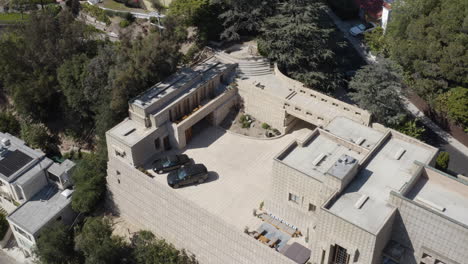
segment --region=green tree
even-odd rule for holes
[[[68,227],[61,222],[56,222],[40,231],[40,235],[36,242],[36,248],[33,253],[37,256],[41,264],[58,264],[67,263],[74,259],[74,255],[73,240],[71,233]]]
[[[75,186],[75,191],[72,197],[72,208],[76,211],[82,213],[90,213],[97,205],[100,202],[105,191],[105,175],[106,177],[105,169],[96,154],[85,155],[85,158],[78,162],[73,172],[72,176]]]
[[[33,148],[40,149],[49,155],[57,154],[58,151],[55,138],[51,134],[49,130],[44,124],[40,123],[34,123],[26,121],[21,124],[21,137],[27,144]]]
[[[278,14],[267,19],[259,43],[259,49],[270,59],[277,62],[280,68],[292,77],[304,82],[307,86],[330,93],[342,83],[336,70],[336,64],[334,58],[334,54],[330,44],[331,40],[330,37],[333,29],[324,16],[324,5],[320,2],[301,0],[292,0],[279,4]]]
[[[446,93],[439,95],[436,101],[436,106],[438,111],[446,114],[449,119],[461,125],[466,129],[468,128],[468,88],[460,87],[455,88],[451,89]]]
[[[209,5],[209,0],[175,0],[170,3],[169,9],[169,14],[179,17],[183,20],[186,25],[194,25],[195,18],[199,15],[200,11],[205,8]]]
[[[436,168],[443,171],[447,171],[450,159],[449,153],[447,152],[440,152],[438,156],[437,155],[436,164]]]
[[[0,132],[6,132],[16,136],[18,136],[20,132],[21,127],[19,122],[18,121],[11,113],[5,112],[0,112]]]
[[[432,105],[438,94],[445,92],[451,87],[461,86],[468,87],[468,52],[466,48],[468,44],[468,36],[463,29],[467,27],[466,12],[466,0],[460,0],[446,1],[442,0],[409,0],[405,1],[396,1],[392,6],[392,19],[387,30],[386,41],[389,45],[390,56],[401,65],[408,74],[410,88]]]
[[[374,116],[377,121],[389,126],[396,126],[402,121],[405,115],[404,106],[401,99],[401,94],[402,87],[399,70],[392,62],[386,59],[380,59],[378,63],[364,66],[360,69],[349,83],[349,88],[356,90],[350,94],[351,98],[362,108],[367,110]]]
[[[232,40],[236,40],[240,39],[240,33],[251,34],[258,34],[263,26],[264,20],[274,14],[278,0],[215,0],[214,3],[222,3],[226,5],[225,11],[219,16],[223,22],[224,30],[221,35],[222,39]]]
[[[134,246],[133,253],[134,259],[137,264],[194,264],[198,263],[194,255],[188,255],[184,250],[180,250],[176,249],[173,245],[168,243],[164,240],[156,239],[154,235],[149,231],[141,231],[134,235],[132,241]]]
[[[84,255],[86,264],[109,264],[120,263],[122,252],[125,247],[124,241],[120,237],[112,236],[112,227],[110,221],[106,218],[90,217],[86,219],[81,231],[78,234],[75,239],[75,248]]]
[[[2,213],[0,213],[0,240],[2,240],[7,232],[9,227],[9,224],[6,218],[6,217],[7,216]]]
[[[417,120],[416,121],[415,119],[404,122],[396,127],[397,130],[402,133],[415,138],[419,140],[422,140],[426,129],[418,124]]]
[[[385,40],[385,36],[382,27],[377,27],[377,28],[371,31],[364,33],[365,42],[373,53],[378,55],[382,55],[386,56],[388,53],[388,49],[387,44]]]

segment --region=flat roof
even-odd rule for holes
[[[336,201],[330,206],[329,210],[333,213],[374,234],[378,232],[385,221],[393,211],[393,207],[387,204],[388,198],[391,191],[400,192],[405,183],[409,181],[418,168],[414,161],[419,161],[423,163],[428,163],[435,154],[436,149],[422,144],[411,143],[395,136],[391,135],[373,155],[369,163],[363,168],[362,168],[351,182],[340,195]],[[368,196],[367,201],[364,202],[360,208],[356,208],[356,206],[363,197]],[[402,155],[398,155],[403,149],[404,151]]]
[[[108,133],[121,140],[128,146],[132,146],[140,141],[148,135],[155,131],[157,129],[153,126],[147,129],[145,126],[138,122],[128,118],[126,119],[108,131]]]
[[[384,135],[385,134],[372,128],[367,126],[362,125],[344,117],[338,117],[334,119],[326,126],[326,130],[330,131],[331,133],[349,141],[357,144],[365,148],[369,149],[373,148]]]
[[[463,224],[468,226],[468,183],[461,181],[434,169],[425,167],[422,172],[422,174],[406,196],[408,198],[445,216]]]
[[[191,68],[184,68],[178,71],[163,81],[156,84],[147,90],[143,93],[132,100],[131,103],[141,108],[145,109],[151,106],[158,101],[167,96],[173,92],[181,88],[185,88],[192,85],[196,80],[197,76],[202,76],[208,73],[213,69],[220,65],[225,66],[225,65],[217,60],[213,57],[195,65]]]
[[[71,203],[71,196],[68,198],[61,194],[61,191],[54,185],[48,185],[42,189],[28,201],[19,207],[8,216],[8,219],[31,234],[36,234],[40,229],[57,215]]]
[[[285,164],[300,171],[321,181],[323,181],[325,175],[334,164],[344,155],[351,157],[359,161],[365,156],[365,153],[359,153],[340,144],[332,138],[319,133],[311,139],[302,147],[298,145],[285,154],[281,160]]]

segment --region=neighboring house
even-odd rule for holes
[[[391,12],[391,5],[395,0],[354,0],[356,5],[359,7],[359,16],[364,20],[368,22],[381,22],[383,28],[385,29],[387,25],[390,18]]]
[[[468,184],[432,168],[438,149],[396,131],[371,122],[371,117],[368,112],[305,87],[300,83],[285,76],[275,67],[273,72],[269,65],[257,58],[241,59],[222,52],[190,69],[183,69],[165,81],[156,85],[129,103],[129,117],[106,133],[109,154],[108,175],[109,206],[129,222],[143,229],[149,229],[180,247],[186,248],[206,263],[291,263],[285,256],[294,259],[294,251],[301,251],[300,261],[321,264],[396,264],[463,264],[468,258]],[[317,127],[309,133],[299,137],[273,157],[272,163],[258,164],[271,173],[270,181],[262,183],[269,188],[264,194],[264,208],[274,223],[299,231],[303,236],[293,240],[308,248],[295,247],[295,243],[285,246],[282,255],[232,226],[242,221],[248,222],[221,201],[223,197],[210,197],[214,202],[196,199],[210,194],[197,192],[204,187],[194,186],[181,190],[174,190],[165,185],[161,175],[151,175],[147,169],[156,155],[175,149],[183,150],[192,137],[192,130],[203,120],[216,126],[232,107],[241,107],[249,114],[286,134],[297,123],[306,122]],[[240,191],[236,201],[243,199],[240,185],[221,186],[222,181],[217,180],[218,187]],[[194,143],[194,148],[200,151],[210,143]],[[231,75],[234,71],[240,74],[231,85]]]
[[[31,254],[31,250],[40,229],[57,217],[63,218],[65,223],[69,223],[68,219],[73,218],[74,214],[71,210],[70,206],[71,202],[70,196],[73,191],[69,189],[72,186],[71,175],[72,170],[75,164],[69,160],[65,160],[62,164],[55,163],[45,156],[43,152],[28,147],[25,142],[7,133],[0,133],[0,206],[9,214],[7,218],[12,228],[13,233],[19,245],[26,254]]]

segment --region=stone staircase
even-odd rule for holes
[[[217,52],[215,56],[219,61],[226,63],[234,63],[238,64],[238,71],[239,75],[248,77],[255,76],[259,76],[272,74],[272,69],[268,60],[262,57],[251,57],[243,59],[237,58],[230,55],[224,52]]]

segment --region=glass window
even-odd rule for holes
[[[184,179],[187,175],[187,171],[185,170],[180,170],[178,174],[179,179]]]
[[[21,229],[16,226],[14,226],[14,229],[20,234],[26,238],[30,241],[32,241],[32,239],[30,235],[29,235]]]
[[[317,207],[313,204],[309,203],[309,209],[308,210],[312,212],[315,212],[316,208]]]
[[[61,183],[60,182],[60,178],[57,176],[51,173],[48,173],[49,177],[49,179],[55,182]]]
[[[296,202],[294,203],[299,203],[299,196],[295,195],[296,194],[289,193],[289,201]]]
[[[160,140],[161,139],[157,138],[154,143],[155,143],[155,146],[156,150],[159,150],[161,146]]]

